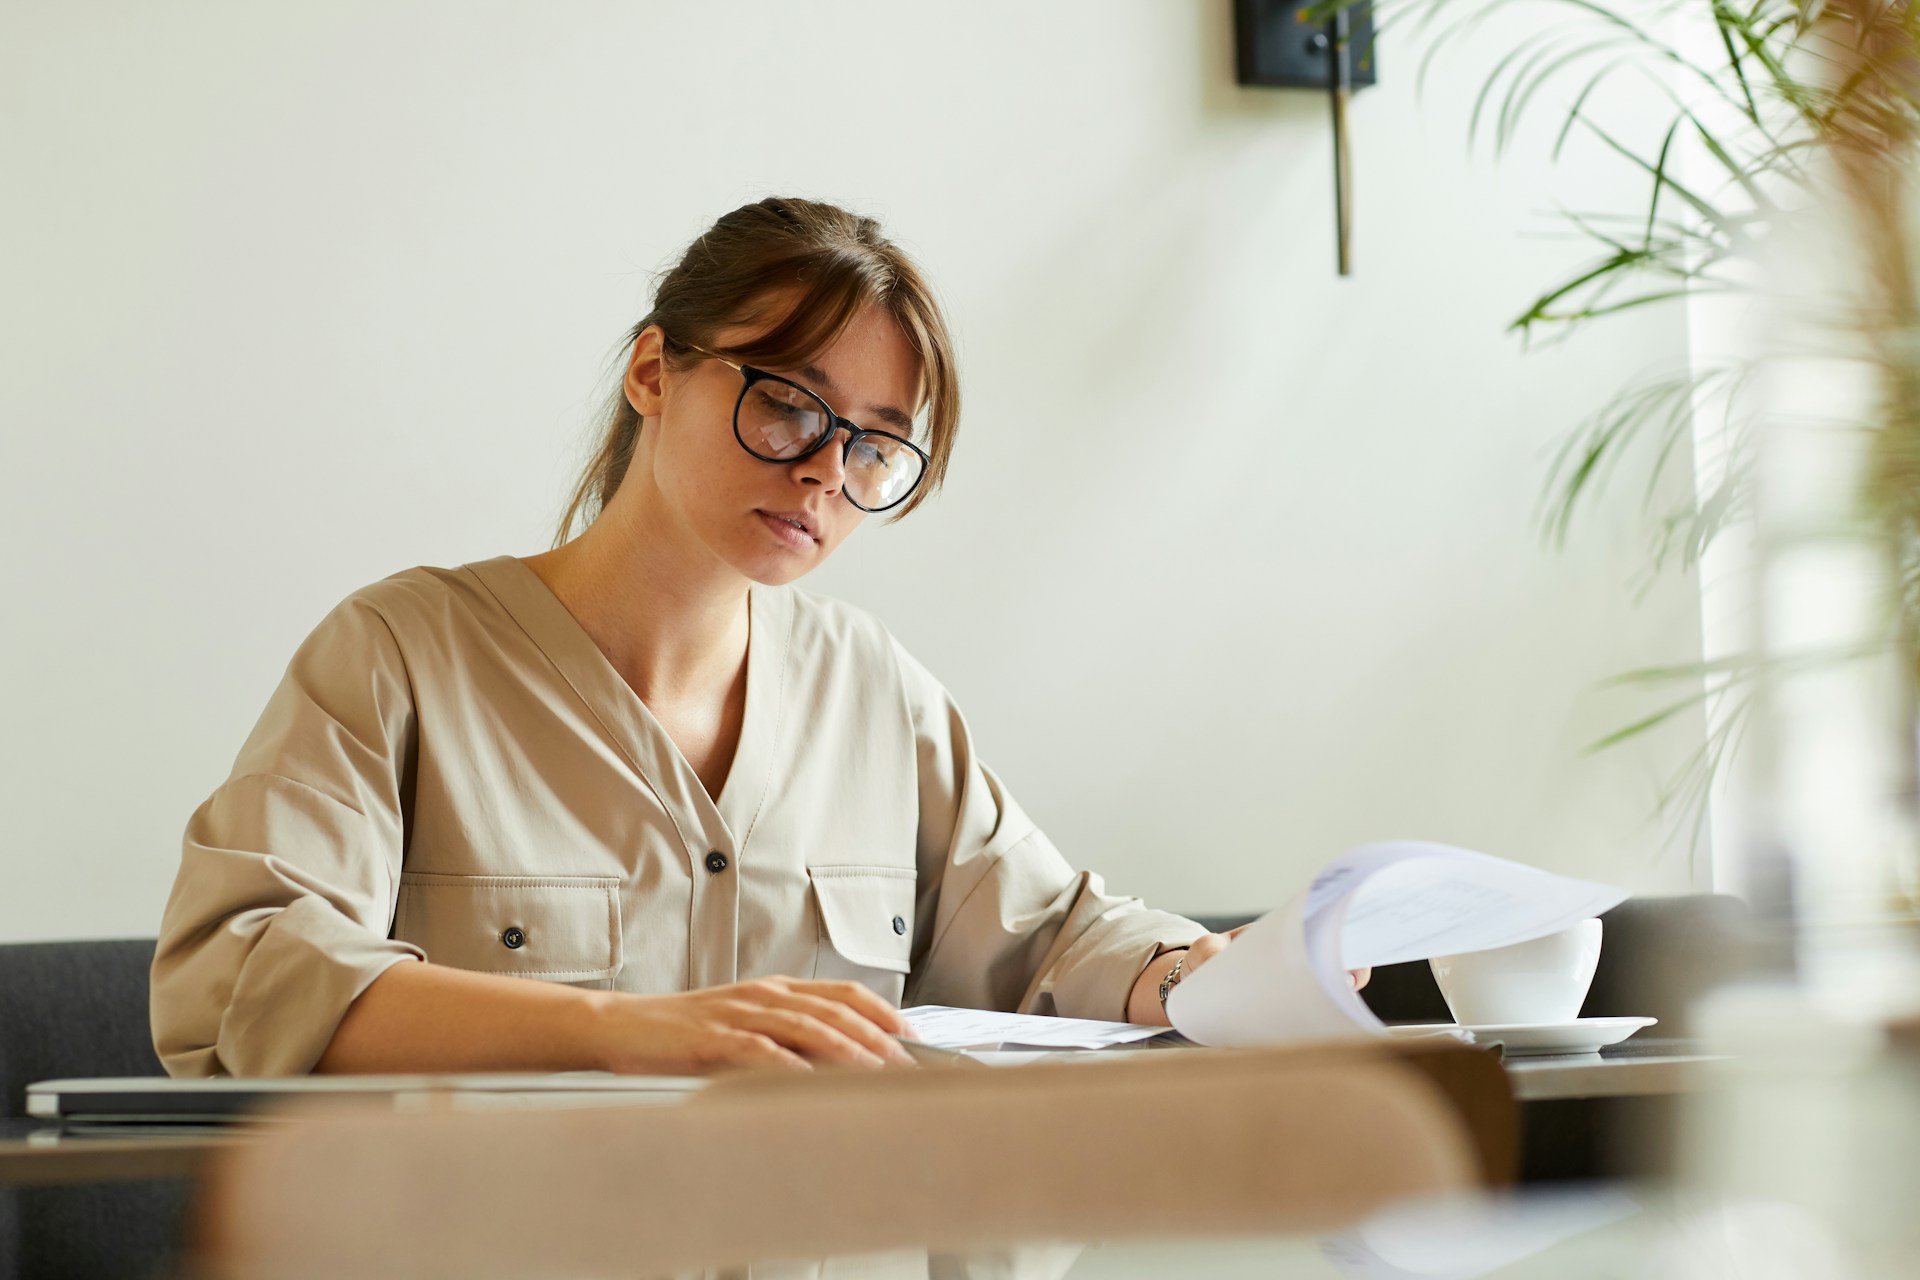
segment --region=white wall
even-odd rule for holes
[[[1529,526],[1547,454],[1583,411],[1648,363],[1685,360],[1684,318],[1650,313],[1529,356],[1501,329],[1581,249],[1525,234],[1555,200],[1586,208],[1632,198],[1631,172],[1585,159],[1549,171],[1536,148],[1501,166],[1466,154],[1466,108],[1496,47],[1446,61],[1418,99],[1411,46],[1384,46],[1384,84],[1357,98],[1357,275],[1333,277],[1328,129],[1318,95],[1235,88],[1227,0],[490,4],[437,3],[9,5],[0,16],[0,519],[6,523],[0,940],[152,933],[188,813],[220,780],[295,644],[353,587],[415,563],[448,564],[542,548],[588,439],[614,341],[643,308],[649,275],[718,212],[772,191],[836,198],[881,217],[939,282],[961,340],[968,406],[947,494],[901,526],[867,528],[813,584],[876,610],[958,693],[990,758],[1067,853],[1163,906],[1220,911],[1268,905],[1352,842],[1415,833],[1653,890],[1687,884],[1688,857],[1660,849],[1654,785],[1698,739],[1697,723],[1598,758],[1579,750],[1634,709],[1592,686],[1622,668],[1698,655],[1692,584],[1666,582],[1636,608],[1622,589],[1641,559],[1637,492],[1620,485],[1563,556],[1543,551]]]

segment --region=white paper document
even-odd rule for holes
[[[1442,844],[1404,841],[1362,845],[1331,862],[1305,892],[1247,927],[1228,948],[1173,988],[1167,1007],[1175,1028],[1192,1040],[1215,1045],[1271,1044],[1385,1030],[1349,982],[1348,970],[1510,945],[1554,933],[1608,910],[1628,897],[1627,891]]]
[[[1134,1042],[1165,1032],[1166,1027],[1041,1015],[1023,1015],[925,1004],[902,1010],[919,1042],[941,1048],[993,1050],[1008,1047],[1047,1049],[1096,1049]]]

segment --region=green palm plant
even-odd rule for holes
[[[1418,74],[1423,83],[1440,55],[1523,3],[1552,10],[1556,21],[1518,40],[1488,73],[1471,111],[1469,142],[1489,139],[1497,155],[1512,147],[1538,111],[1550,112],[1553,157],[1583,133],[1644,178],[1644,206],[1625,212],[1564,212],[1566,228],[1593,248],[1592,260],[1538,294],[1510,324],[1525,343],[1558,340],[1609,316],[1752,289],[1776,236],[1801,211],[1839,198],[1864,257],[1878,266],[1860,312],[1844,319],[1866,341],[1879,366],[1880,402],[1859,428],[1875,432],[1875,451],[1859,514],[1878,524],[1902,590],[1895,626],[1910,669],[1920,650],[1920,328],[1910,256],[1914,234],[1901,177],[1914,166],[1920,26],[1906,0],[1655,0],[1629,8],[1597,0],[1379,0],[1378,30],[1408,29],[1426,44]],[[1582,510],[1623,468],[1641,468],[1650,538],[1639,590],[1670,568],[1696,569],[1714,542],[1751,521],[1755,510],[1758,398],[1753,394],[1764,356],[1645,376],[1626,386],[1572,431],[1548,468],[1538,516],[1547,543],[1564,546]],[[1666,691],[1664,704],[1591,744],[1598,751],[1703,708],[1708,728],[1703,743],[1669,780],[1659,804],[1695,848],[1704,832],[1712,786],[1739,746],[1770,658],[1742,651],[1624,673],[1610,683]],[[1636,146],[1597,118],[1606,86],[1630,76],[1666,104],[1658,141]],[[1673,468],[1696,457],[1692,443],[1715,456],[1712,484],[1671,483]]]

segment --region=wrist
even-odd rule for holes
[[[1190,954],[1190,948],[1180,948],[1172,966],[1162,977],[1157,986],[1157,998],[1162,1014],[1171,1026],[1171,1016],[1167,1014],[1167,1004],[1171,991],[1184,978],[1185,966]]]
[[[1126,1015],[1126,1020],[1143,1025],[1170,1025],[1158,995],[1160,984],[1170,970],[1185,957],[1189,948],[1183,944],[1159,951],[1147,964],[1137,978],[1129,996]]]
[[[621,1070],[623,1059],[631,1057],[631,1045],[624,1044],[619,1029],[621,1006],[629,1001],[648,998],[609,991],[590,990],[581,992],[579,1007],[571,1021],[578,1033],[575,1057],[582,1062],[584,1069],[617,1072]]]

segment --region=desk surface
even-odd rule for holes
[[[46,1185],[195,1178],[206,1159],[220,1147],[245,1139],[244,1131],[200,1131],[168,1135],[134,1132],[122,1136],[68,1135],[42,1121],[8,1118],[0,1121],[0,1186]]]
[[[175,1133],[133,1128],[111,1134],[67,1134],[43,1121],[11,1118],[0,1120],[0,1186],[194,1177],[209,1154],[227,1144],[245,1139],[246,1129],[190,1128]],[[1599,1054],[1523,1057],[1505,1063],[1518,1100],[1524,1102],[1587,1098],[1670,1095],[1700,1087],[1709,1065],[1723,1059],[1690,1051],[1690,1041],[1637,1040]]]
[[[1669,1095],[1688,1092],[1701,1086],[1712,1064],[1726,1060],[1721,1056],[1698,1053],[1696,1043],[1678,1039],[1636,1039],[1598,1053],[1527,1056],[1507,1059],[1505,1065],[1517,1099],[1524,1102],[1587,1098]]]

